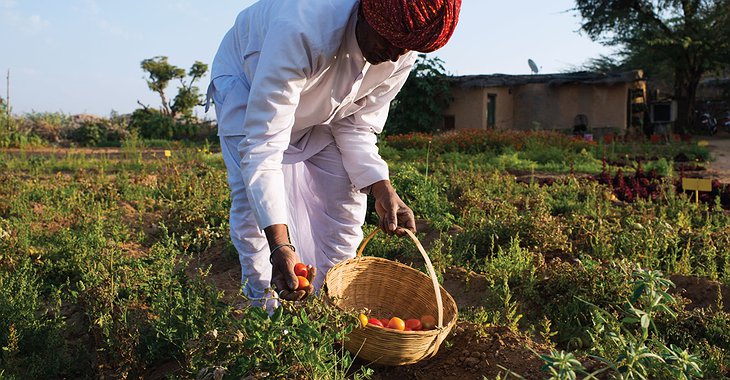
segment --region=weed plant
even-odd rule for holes
[[[222,161],[203,148],[174,151],[172,157],[140,155],[136,147],[130,146],[119,156],[79,155],[46,156],[6,155],[1,159],[6,170],[0,171],[0,362],[3,378],[113,378],[144,377],[159,366],[169,366],[176,375],[187,379],[207,371],[222,371],[237,378],[256,373],[277,377],[299,372],[303,378],[321,378],[333,375],[344,378],[349,369],[354,376],[368,376],[368,369],[350,370],[351,356],[337,344],[357,321],[328,309],[321,300],[285,309],[271,317],[260,309],[232,305],[230,299],[243,306],[247,300],[236,294],[225,295],[208,280],[207,269],[194,270],[189,262],[216,243],[227,241],[229,199]]]
[[[259,309],[242,306],[247,301],[237,294],[224,294],[212,284],[207,268],[195,268],[190,261],[227,244],[229,199],[223,162],[207,145],[173,150],[172,158],[147,149],[139,137],[128,140],[117,155],[81,154],[40,155],[23,152],[0,155],[0,375],[7,379],[56,378],[145,377],[156,368],[171,368],[168,375],[186,378],[211,375],[238,378],[249,376],[324,378],[367,377],[373,372],[365,369],[353,374],[351,355],[338,345],[356,320],[330,310],[321,299],[285,307],[272,316]],[[498,139],[486,153],[431,152],[426,172],[425,151],[396,149],[391,142],[385,146],[394,185],[420,218],[431,222],[430,229],[420,232],[439,275],[453,265],[471,269],[492,283],[480,307],[461,314],[468,320],[486,325],[497,324],[546,340],[555,347],[548,372],[568,374],[574,359],[592,355],[603,357],[606,369],[620,379],[622,358],[635,357],[646,368],[632,367],[645,376],[699,376],[693,362],[707,378],[725,377],[730,366],[729,317],[719,308],[686,310],[681,303],[664,302],[670,292],[656,272],[701,276],[730,285],[730,215],[719,207],[695,202],[667,181],[660,183],[659,196],[630,203],[615,199],[612,188],[582,176],[577,157],[585,154],[587,166],[594,164],[594,146],[546,135],[544,143],[524,136]],[[420,268],[420,258],[409,240],[383,237],[372,240],[365,254],[400,260]],[[526,171],[558,164],[566,174],[547,183],[505,172],[493,160],[502,153],[528,163]],[[636,297],[640,279],[670,311],[656,309],[645,289]],[[552,147],[566,147],[576,162],[562,162]],[[531,149],[529,154],[510,145],[515,141]],[[218,253],[236,260],[232,248]],[[646,268],[643,277],[634,272],[637,267]]]

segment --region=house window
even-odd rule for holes
[[[487,99],[487,128],[495,128],[496,124],[496,102],[497,94],[488,94]]]
[[[444,130],[447,131],[454,130],[455,128],[455,116],[453,115],[445,115],[444,118]]]

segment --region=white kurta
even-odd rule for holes
[[[370,66],[363,57],[355,37],[358,0],[261,0],[239,14],[233,27],[224,38],[214,60],[212,70],[213,84],[219,92],[236,94],[232,97],[225,95],[218,119],[220,136],[245,136],[239,147],[242,156],[241,173],[248,186],[247,193],[260,228],[286,223],[284,183],[281,164],[302,161],[327,145],[319,140],[311,141],[309,136],[318,125],[327,124],[331,126],[331,133],[342,155],[343,163],[353,186],[359,190],[388,177],[387,164],[380,158],[376,144],[376,134],[381,132],[389,111],[389,104],[403,85],[417,56],[414,52],[406,54],[397,61]]]
[[[231,189],[231,237],[240,257],[245,295],[254,298],[262,297],[271,277],[266,239],[261,229],[273,224],[287,224],[302,261],[317,267],[319,272],[314,284],[319,289],[326,272],[332,265],[353,255],[362,237],[361,226],[365,216],[366,196],[359,190],[388,177],[387,165],[378,154],[376,134],[382,132],[391,101],[403,85],[416,58],[416,53],[408,53],[395,62],[388,62],[373,66],[365,61],[355,38],[358,0],[261,0],[239,14],[233,27],[225,36],[213,63],[211,84],[208,94],[215,99],[219,133]]]

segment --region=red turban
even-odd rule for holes
[[[444,46],[452,35],[458,22],[461,0],[361,0],[362,10],[366,21],[383,37],[395,46],[401,48],[425,53],[434,51]]]

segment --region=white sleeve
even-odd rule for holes
[[[396,72],[368,95],[366,105],[356,113],[334,123],[332,130],[335,141],[342,155],[344,167],[355,189],[362,189],[376,182],[390,178],[387,163],[379,156],[377,144],[377,134],[382,132],[388,115],[390,104],[405,83],[411,70],[415,58],[409,58]]]
[[[245,136],[238,147],[241,158],[241,174],[246,187],[247,195],[260,229],[276,224],[287,224],[285,188],[282,166],[283,153],[288,147],[296,110],[307,76],[311,74],[311,52],[306,38],[301,31],[297,31],[288,25],[273,25],[263,42],[249,95],[243,129]]]

